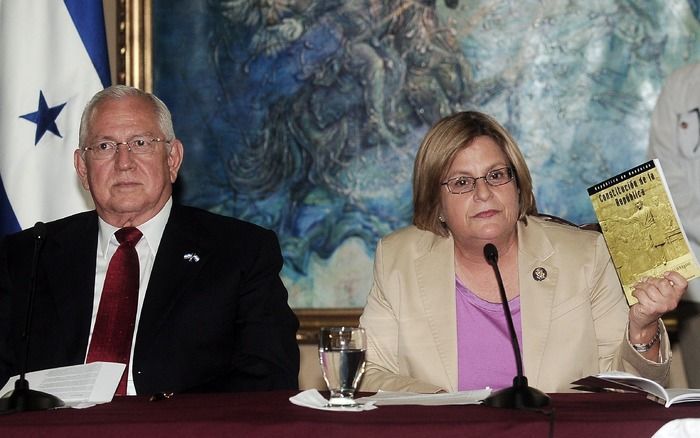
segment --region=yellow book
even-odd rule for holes
[[[700,267],[689,245],[671,196],[658,159],[654,159],[619,174],[589,188],[588,192],[627,300],[630,306],[638,301],[631,295],[633,285],[642,278],[660,276],[667,271],[677,271],[689,280],[700,276]]]

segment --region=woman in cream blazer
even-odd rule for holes
[[[520,288],[522,324],[523,368],[530,385],[545,392],[564,392],[570,390],[574,380],[604,371],[621,370],[645,376],[665,385],[669,375],[669,342],[664,327],[660,338],[662,363],[649,362],[634,350],[627,339],[626,329],[629,310],[601,233],[550,222],[530,215],[526,224],[518,222]],[[411,226],[383,238],[376,249],[374,283],[359,324],[368,330],[367,368],[361,383],[361,391],[387,390],[421,392],[457,391],[457,336],[453,239]],[[537,281],[533,274],[538,267],[547,272],[545,280]]]
[[[546,392],[568,391],[574,380],[604,371],[623,370],[666,384],[670,368],[669,341],[660,316],[674,308],[687,288],[687,281],[676,272],[638,282],[633,293],[639,302],[629,308],[601,233],[538,219],[530,174],[519,148],[508,132],[491,117],[474,111],[458,113],[440,120],[426,135],[415,158],[413,181],[414,225],[393,233],[380,241],[375,256],[374,282],[360,322],[368,334],[367,367],[359,389],[372,392],[379,389],[427,392],[459,390],[460,372],[464,373],[463,386],[492,382],[509,386],[505,361],[511,366],[516,359],[506,352],[510,339],[491,328],[481,311],[467,301],[458,301],[464,319],[458,311],[456,279],[466,288],[464,292],[487,304],[501,301],[492,267],[484,258],[484,247],[488,242],[498,248],[498,264],[509,301],[519,299],[524,372],[531,386]],[[500,348],[490,350],[496,354],[475,374],[474,362],[483,358],[459,356],[458,338],[471,339],[468,350],[484,351],[497,342]]]

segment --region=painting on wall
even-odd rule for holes
[[[378,238],[412,222],[411,185],[413,160],[422,136],[437,119],[459,110],[476,109],[493,115],[511,131],[523,150],[532,172],[539,210],[579,223],[595,221],[586,187],[645,160],[650,114],[664,77],[674,68],[700,58],[700,25],[697,1],[650,1],[642,8],[635,1],[487,0],[152,0],[153,30],[152,53],[154,90],[172,109],[177,134],[187,148],[178,192],[182,202],[259,224],[277,231],[285,260],[282,276],[294,308],[362,307],[371,284],[373,254]]]

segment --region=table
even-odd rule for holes
[[[457,406],[382,406],[375,410],[360,412],[329,412],[300,407],[292,404],[287,399],[297,392],[276,391],[272,392],[225,394],[181,394],[162,401],[149,402],[147,396],[115,397],[114,402],[82,410],[66,409],[37,412],[26,412],[0,416],[0,437],[71,437],[88,436],[101,438],[116,437],[197,437],[201,436],[333,438],[388,437],[412,438],[417,437],[574,437],[651,437],[664,423],[677,418],[700,417],[700,403],[681,404],[666,408],[635,393],[580,393],[552,394],[553,414],[492,408],[479,405]]]

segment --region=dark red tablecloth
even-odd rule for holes
[[[445,437],[597,437],[630,438],[651,437],[664,423],[677,418],[700,417],[700,403],[679,404],[668,408],[646,399],[642,394],[602,393],[553,394],[551,413],[518,411],[485,407],[480,405],[427,407],[423,406],[382,406],[372,411],[356,412],[328,412],[295,406],[287,400],[294,392],[269,392],[264,393],[188,395],[182,394],[166,400],[150,403],[146,397],[116,397],[112,403],[81,410],[67,409],[39,412],[26,412],[0,416],[0,437],[63,437],[90,436],[98,438],[117,437],[181,437],[204,436],[328,438],[389,437],[411,438],[416,437],[440,438]]]

